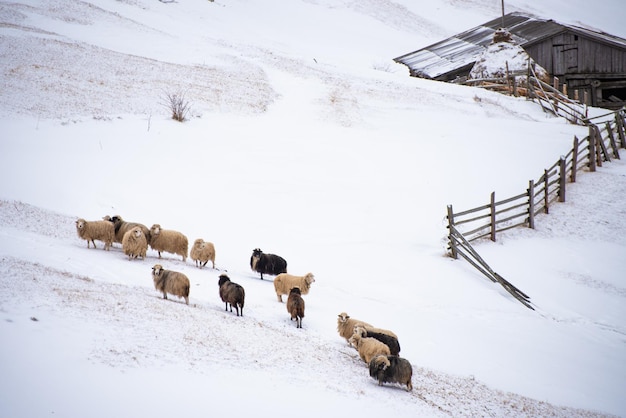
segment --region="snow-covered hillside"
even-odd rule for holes
[[[536,312],[527,309],[463,262],[446,257],[445,205],[461,209],[485,204],[492,190],[505,197],[517,194],[571,147],[573,136],[586,136],[586,130],[545,114],[535,103],[480,90],[412,78],[391,59],[493,18],[501,12],[499,1],[338,1],[322,0],[270,1],[22,0],[0,3],[0,330],[0,416],[37,416],[236,415],[305,415],[352,413],[367,416],[625,416],[626,359],[625,249],[626,165],[618,159],[568,186],[568,202],[551,207],[551,214],[537,218],[537,230],[512,229],[493,242],[480,243],[477,248],[494,269],[531,296]],[[110,251],[89,249],[76,235],[74,221],[80,217],[92,220],[115,214],[150,226],[155,223],[216,244],[218,270],[201,269],[168,253],[160,260],[152,249],[145,260],[128,260],[118,244]],[[378,386],[355,351],[336,332],[336,317],[341,311],[399,334],[403,356],[413,364],[413,390],[410,394],[397,385]],[[315,273],[316,281],[308,295],[302,331],[290,322],[285,306],[276,301],[271,278],[262,281],[249,267],[250,254],[255,247],[286,257],[291,274]],[[506,7],[626,36],[608,1],[591,17],[582,0],[537,5],[519,0]],[[188,275],[191,281],[190,307],[178,299],[162,300],[153,287],[150,271],[157,262]],[[224,271],[247,290],[243,319],[227,312],[218,296],[217,276]],[[167,94],[183,91],[192,108],[187,122],[172,121],[163,101]]]

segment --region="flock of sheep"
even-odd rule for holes
[[[122,245],[123,251],[131,260],[137,258],[145,259],[148,246],[157,252],[160,259],[162,251],[178,255],[186,262],[188,252],[197,267],[202,268],[210,261],[215,269],[215,249],[213,243],[197,238],[189,253],[187,236],[178,231],[162,229],[159,224],[155,224],[149,229],[143,224],[125,221],[117,214],[116,216],[104,216],[102,220],[90,221],[80,218],[75,222],[78,236],[86,241],[89,249],[91,244],[96,248],[95,240],[104,242],[104,249],[108,251],[114,242]],[[412,367],[409,361],[399,356],[400,346],[397,335],[391,331],[375,327],[364,321],[356,320],[343,311],[338,315],[337,330],[340,336],[346,339],[347,343],[358,351],[359,356],[369,368],[369,375],[378,381],[379,385],[386,383],[397,383],[406,386],[407,391],[412,391]],[[286,306],[291,320],[295,320],[297,328],[301,328],[305,310],[305,303],[302,295],[308,294],[311,286],[315,279],[311,272],[301,277],[287,273],[287,262],[280,256],[273,254],[266,254],[256,247],[250,257],[250,268],[261,275],[266,274],[275,276],[273,283],[278,301],[283,302],[282,295],[288,295]],[[183,298],[189,304],[190,281],[186,275],[180,272],[164,269],[162,265],[156,263],[152,268],[152,276],[155,288],[166,300],[168,294]],[[245,302],[245,289],[240,285],[231,281],[226,273],[219,276],[218,286],[220,299],[225,303],[225,310],[233,312],[233,306],[237,316],[242,316]]]

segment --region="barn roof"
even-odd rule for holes
[[[488,22],[416,51],[394,58],[394,61],[407,65],[413,75],[436,79],[451,72],[471,69],[473,64],[492,41],[494,32],[499,28],[504,27],[512,34],[514,40],[523,47],[532,45],[563,32],[569,31],[621,49],[626,49],[626,40],[612,35],[575,26],[561,24],[551,20],[545,20],[518,12],[514,12]]]

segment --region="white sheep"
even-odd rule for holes
[[[122,246],[124,253],[129,256],[129,259],[141,257],[143,259],[145,259],[148,246],[147,239],[141,227],[137,226],[130,230],[125,233],[122,242]]]
[[[303,276],[297,276],[286,273],[282,273],[277,275],[274,280],[274,286],[278,301],[282,303],[282,295],[289,295],[292,288],[296,287],[300,288],[301,294],[305,295],[308,294],[311,285],[315,280],[314,275],[310,272]]]
[[[188,306],[189,302],[190,281],[186,275],[180,272],[163,269],[162,265],[157,264],[152,267],[152,273],[155,289],[163,293],[163,298],[166,299],[168,293],[185,299],[185,302]]]
[[[163,230],[159,224],[153,224],[150,230],[150,238],[149,243],[151,248],[157,251],[160,259],[161,257],[161,252],[168,252],[182,256],[183,262],[185,262],[188,254],[188,238],[180,232],[172,230]]]
[[[344,338],[349,343],[350,339],[354,333],[355,326],[361,325],[369,327],[373,327],[368,323],[351,317],[345,312],[343,312],[338,315],[337,324],[337,330],[340,336]]]
[[[358,334],[354,334],[349,340],[350,344],[354,346],[357,350],[361,359],[369,366],[371,360],[378,355],[390,355],[390,350],[388,346],[374,338],[364,337]]]
[[[209,260],[212,262],[212,267],[215,268],[215,248],[213,243],[205,241],[202,238],[196,239],[190,250],[190,258],[195,262],[197,267],[201,268],[205,266]]]
[[[88,248],[90,248],[90,241],[96,248],[95,240],[104,241],[104,250],[109,250],[115,237],[114,227],[111,222],[103,221],[87,221],[80,217],[75,223],[78,235],[81,238],[87,240]]]

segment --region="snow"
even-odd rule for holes
[[[617,159],[567,185],[567,199],[536,219],[536,229],[513,229],[475,247],[492,268],[530,296],[536,311],[530,311],[466,263],[446,257],[446,204],[460,210],[486,204],[492,190],[502,197],[517,195],[571,147],[574,136],[585,137],[587,130],[546,114],[535,103],[482,90],[412,78],[391,59],[492,19],[500,14],[500,2],[439,0],[425,4],[409,1],[192,1],[166,3],[146,0],[20,1],[0,4],[0,292],[0,416],[126,416],[286,415],[314,416],[357,412],[364,416],[626,416],[626,307],[625,262],[626,232],[626,163]],[[117,244],[111,251],[88,249],[75,232],[74,220],[116,215],[148,225],[156,224],[216,243],[216,270],[199,268],[170,254],[129,261]],[[415,368],[411,394],[396,385],[377,386],[355,350],[336,334],[336,317],[341,311],[399,334],[402,352]],[[249,268],[250,253],[255,247],[284,256],[291,274],[315,273],[316,280],[307,296],[303,330],[298,330],[274,295],[271,277],[262,281]],[[551,1],[546,6],[520,0],[507,3],[507,9],[527,11],[565,23],[578,23],[624,37],[624,28],[613,13],[620,3],[608,0],[591,15],[582,0]],[[156,262],[190,276],[190,307],[174,297],[165,302],[153,288],[150,270]],[[225,311],[218,295],[217,276],[224,271],[247,290],[243,319]],[[162,102],[165,93],[184,91],[192,106],[189,121],[173,122]]]

